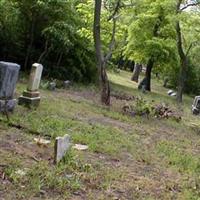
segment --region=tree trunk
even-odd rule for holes
[[[187,64],[187,59],[186,56],[184,60],[181,60],[180,71],[178,82],[177,95],[177,101],[178,103],[182,103],[183,99],[182,98],[184,90],[185,83],[186,77],[187,66],[188,62]]]
[[[96,55],[97,65],[99,73],[100,82],[101,90],[101,102],[105,105],[110,105],[110,87],[106,71],[106,62],[104,57],[102,53],[101,42],[100,24],[101,10],[102,0],[95,0],[95,4],[94,21],[94,28],[93,26],[94,39]]]
[[[101,94],[101,102],[106,105],[110,105],[110,86],[108,78],[106,71],[105,66],[106,65],[102,64],[101,71],[101,91],[102,89]]]
[[[59,67],[63,57],[63,53],[62,51],[59,55],[59,56],[56,66]]]
[[[132,74],[131,80],[136,82],[137,84],[138,82],[139,76],[141,71],[142,65],[137,63],[136,63],[134,69],[133,76]]]
[[[30,57],[33,44],[34,38],[35,23],[35,22],[34,18],[31,23],[30,31],[29,33],[30,35],[28,41],[29,39],[29,46],[28,44],[25,60],[24,65],[24,69],[26,72],[28,64]]]
[[[142,89],[144,84],[144,89],[148,91],[151,91],[151,73],[154,63],[153,59],[149,59],[148,63],[147,63],[145,76],[144,78],[140,83],[138,87],[138,89]]]
[[[47,56],[51,47],[48,47],[48,41],[46,41],[45,44],[45,49],[44,50],[39,57],[37,62],[40,63],[43,59],[46,55]]]
[[[182,103],[182,97],[184,89],[186,77],[187,65],[188,65],[187,60],[187,56],[184,52],[182,42],[182,36],[181,32],[180,23],[181,22],[177,21],[176,24],[177,41],[177,46],[178,52],[180,59],[180,72],[178,82],[177,98],[177,102],[180,103]]]
[[[143,87],[142,85],[144,85],[144,90],[151,91],[151,72],[154,64],[154,60],[152,55],[149,60],[147,64],[145,77],[140,83],[138,87],[138,89],[142,89]],[[153,36],[156,37],[160,36],[159,35],[159,29],[163,20],[162,15],[162,14],[158,16],[158,20],[154,26],[153,32]]]

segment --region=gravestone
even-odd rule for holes
[[[16,85],[18,78],[20,67],[18,64],[6,62],[0,62],[0,112],[11,112],[13,111],[16,104],[16,99],[14,99],[14,93]]]
[[[54,152],[54,162],[55,164],[62,160],[62,159],[65,155],[69,149],[71,145],[70,142],[70,136],[66,134],[65,136],[61,137],[57,137],[55,141]]]
[[[196,96],[193,103],[192,108],[192,112],[195,116],[196,115],[200,114],[200,96]]]
[[[178,95],[176,94],[178,93],[174,92],[169,96],[176,97]]]
[[[56,90],[56,82],[50,82],[48,88],[49,90],[54,91]]]
[[[63,85],[64,89],[68,89],[70,87],[71,83],[71,81],[67,80],[63,82]]]
[[[20,96],[19,101],[19,105],[24,105],[28,107],[35,106],[39,106],[40,100],[40,95],[39,91],[38,91],[41,79],[43,68],[44,67],[40,64],[36,63],[32,65],[31,72],[29,78],[28,86],[26,91],[24,91],[22,96]]]
[[[173,90],[169,90],[167,93],[170,97],[171,95],[172,94],[175,92]]]

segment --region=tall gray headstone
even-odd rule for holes
[[[1,60],[0,65],[0,112],[11,111],[13,111],[16,103],[16,99],[14,99],[14,93],[16,86],[16,85],[18,78],[20,67],[18,64],[7,62],[2,62]]]
[[[41,64],[35,63],[32,65],[31,72],[29,78],[28,86],[26,91],[24,91],[22,96],[20,96],[19,101],[19,105],[24,105],[29,107],[34,106],[38,106],[40,102],[40,98],[39,87],[41,79],[43,68],[43,66]]]
[[[55,150],[54,155],[54,162],[57,163],[62,160],[62,159],[65,155],[69,149],[71,145],[70,142],[70,136],[66,134],[65,136],[61,137],[57,137],[55,141],[55,147],[54,145]]]

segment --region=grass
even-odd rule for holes
[[[54,92],[41,89],[42,100],[39,108],[30,110],[18,105],[10,119],[11,123],[23,125],[27,131],[11,128],[4,123],[0,127],[0,175],[4,174],[7,181],[3,185],[0,177],[0,199],[81,199],[199,199],[199,192],[200,152],[200,141],[198,131],[199,118],[192,115],[190,110],[192,98],[184,95],[185,102],[181,107],[182,121],[178,123],[172,120],[160,120],[153,118],[133,117],[122,114],[122,106],[133,102],[122,101],[112,98],[112,106],[108,108],[99,104],[98,88],[91,86],[76,85],[67,91],[61,89]],[[164,102],[174,109],[180,109],[174,98],[167,96],[167,90],[162,87],[162,82],[153,78],[152,87],[152,93],[142,93],[137,90],[137,84],[130,80],[131,73],[122,71],[117,73],[110,71],[108,76],[111,81],[112,93],[124,93],[128,95],[139,96],[149,102],[160,103]],[[53,165],[53,144],[56,137],[69,134],[73,143],[88,144],[89,150],[81,152],[73,149],[67,153],[62,162],[57,166]],[[42,137],[48,137],[53,142],[46,148],[37,147],[33,139],[38,135],[31,135],[35,133]],[[26,78],[17,86],[17,96],[19,96],[26,87]],[[19,174],[20,169],[25,175]],[[194,129],[192,123],[196,124]]]

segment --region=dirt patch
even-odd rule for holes
[[[93,124],[100,124],[102,125],[114,127],[125,131],[125,132],[129,132],[132,131],[133,127],[130,125],[126,123],[118,121],[119,120],[115,120],[111,118],[105,117],[96,117],[92,118],[89,118],[87,119],[88,123]]]
[[[26,135],[26,133],[24,133],[17,129],[12,128],[5,132],[6,131],[2,132],[1,130],[0,141],[0,149],[5,152],[9,152],[22,157],[25,159],[29,159],[25,161],[27,162],[29,160],[36,161],[43,159],[44,160],[53,160],[53,149],[50,145],[48,148],[41,148],[33,141],[34,136]],[[1,155],[1,151],[0,153]]]

